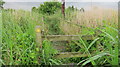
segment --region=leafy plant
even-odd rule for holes
[[[45,14],[50,14],[48,15],[56,13],[57,10],[61,9],[61,3],[57,2],[44,2],[44,4],[40,4],[40,7],[38,9],[40,13]]]

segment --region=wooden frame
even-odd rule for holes
[[[69,41],[76,40],[80,40],[80,37],[85,40],[94,40],[94,37],[91,35],[86,35],[82,36],[78,35],[42,35],[40,26],[36,26],[35,30],[36,32],[36,37],[37,47],[43,48],[42,47],[42,41],[46,39],[50,41]],[[89,56],[87,54],[83,54],[79,52],[65,52],[63,53],[59,53],[54,56],[54,58],[63,58],[76,57],[84,57]]]

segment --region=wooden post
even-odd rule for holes
[[[41,54],[42,47],[42,43],[41,34],[41,30],[40,26],[36,26],[35,28],[36,36],[36,47],[37,55],[38,63],[41,63],[41,59],[39,55],[40,52]]]
[[[45,24],[44,21],[44,15],[42,18],[42,27],[41,34],[44,35]]]
[[[62,6],[62,13],[65,19],[65,0],[61,0],[63,1]]]
[[[36,26],[35,30],[36,32],[36,38],[37,48],[42,48],[42,43],[41,34],[41,30],[40,26]]]

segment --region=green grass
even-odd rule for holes
[[[36,56],[37,56],[35,48],[36,48],[35,37],[35,30],[34,32],[35,24],[31,19],[30,14],[28,12],[24,13],[24,11],[18,11],[19,15],[20,14],[26,14],[26,16],[22,16],[22,15],[17,16],[18,14],[14,15],[9,12],[11,11],[3,11],[2,16],[3,14],[2,21],[3,19],[2,31],[3,29],[2,34],[2,59],[7,61],[4,61],[4,63],[8,65],[11,65],[16,64],[14,65],[23,64],[37,64],[35,63],[39,64],[38,63]]]
[[[2,29],[2,11],[0,11],[0,66],[3,64],[5,64],[1,58],[2,56],[2,45],[1,47],[2,41],[2,31],[1,33]]]
[[[117,36],[118,30],[114,28],[109,26],[105,26],[105,29],[101,30],[103,29],[98,29],[103,32],[99,35],[100,37],[101,38],[97,38],[90,43],[88,47],[86,46],[85,42],[81,39],[82,44],[83,43],[85,49],[86,49],[85,53],[87,51],[89,55],[87,59],[84,60],[79,62],[78,65],[81,63],[84,63],[81,65],[86,65],[86,64],[91,62],[93,66],[94,65],[100,65],[109,63],[111,65],[118,65],[118,34]],[[89,49],[93,46],[91,45],[95,45],[95,42],[98,41],[102,43],[98,43],[104,47],[105,48],[101,51],[100,52],[97,48],[95,55],[91,56],[92,55],[88,52],[91,51]],[[99,61],[102,62],[100,61],[104,61],[104,63],[100,64],[102,63],[99,63]],[[98,62],[97,60],[99,59],[101,59],[103,60],[99,60]],[[97,61],[97,62],[98,63],[95,63],[96,61]],[[104,60],[102,59],[102,58],[104,58]]]
[[[53,64],[49,61],[51,61],[56,64],[59,64],[55,61],[54,61],[52,56],[55,56],[53,55],[58,53],[58,51],[52,47],[50,42],[46,40],[44,40],[43,42],[43,46],[42,50],[43,48],[42,53],[42,57],[43,57],[41,61],[43,61],[41,63],[46,65]]]
[[[116,19],[114,18],[110,20],[108,20],[105,18],[100,22],[104,24],[103,25],[96,27],[88,27],[86,22],[90,22],[94,20],[93,19],[91,20],[88,18],[84,19],[81,20],[81,24],[77,24],[75,23],[79,21],[79,19],[76,19],[76,12],[72,12],[67,14],[65,19],[62,18],[61,13],[61,12],[56,13],[58,14],[50,15],[43,15],[35,12],[31,13],[29,11],[17,10],[13,11],[13,12],[10,10],[3,10],[2,15],[4,16],[0,16],[0,20],[2,18],[2,22],[0,21],[0,25],[2,32],[0,33],[0,37],[2,37],[2,58],[0,59],[0,63],[2,63],[4,65],[21,65],[19,64],[25,65],[29,65],[29,64],[33,65],[37,64],[38,65],[63,65],[69,63],[77,63],[77,65],[81,65],[86,66],[87,64],[96,65],[107,65],[105,64],[114,65],[118,65],[118,34],[117,25],[115,21]],[[35,47],[39,44],[36,44],[36,38],[35,27],[36,25],[40,25],[45,35],[51,34],[66,34],[70,35],[73,34],[86,35],[91,34],[89,35],[94,35],[96,30],[98,30],[102,32],[93,38],[95,39],[93,40],[83,40],[81,37],[79,41],[73,41],[69,43],[68,44],[70,50],[74,52],[80,52],[84,54],[88,54],[88,57],[69,58],[59,59],[54,59],[53,56],[58,53],[58,51],[54,49],[50,42],[46,40],[44,40],[42,44],[43,46],[42,50],[38,53],[39,48]],[[99,21],[99,19],[95,19],[98,20],[95,22]],[[88,21],[86,21],[86,19],[90,20]],[[82,23],[86,23],[82,25],[81,26]],[[67,23],[67,22],[71,22],[72,23]],[[80,28],[80,32],[79,30]]]

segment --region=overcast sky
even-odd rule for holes
[[[92,2],[119,2],[120,0],[64,0],[68,2],[91,2],[92,1]],[[51,0],[3,0],[7,2],[44,2],[44,1],[51,1]],[[58,1],[61,1],[61,0],[58,0]],[[54,1],[52,0],[52,1]]]
[[[41,4],[46,1],[52,1],[50,0],[3,0],[7,3],[4,4],[4,8],[7,9],[7,8],[18,9],[31,10],[32,7],[37,7]],[[96,6],[100,7],[109,8],[118,9],[118,1],[120,0],[92,0],[92,6]],[[73,6],[79,9],[81,8],[85,8],[86,9],[91,6],[91,0],[65,0],[66,2],[66,7],[74,5]],[[60,1],[62,0],[58,0]]]

